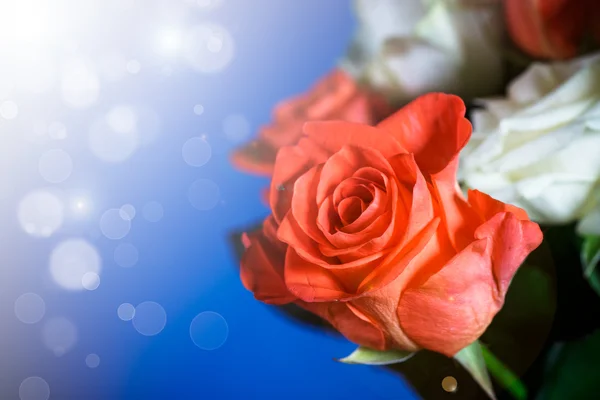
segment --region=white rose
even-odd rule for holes
[[[514,204],[527,210],[531,218],[540,223],[561,224],[583,219],[579,227],[579,233],[600,233],[599,185],[600,177],[600,53],[569,62],[547,64],[535,63],[508,86],[508,98],[481,100],[484,110],[475,111],[472,119],[474,130],[473,137],[461,155],[460,179],[469,187],[481,190],[504,202]]]
[[[503,69],[501,47],[504,30],[501,2],[496,0],[354,0],[354,7],[359,26],[347,56],[342,62],[342,66],[359,80],[387,96],[392,102],[405,103],[424,93],[435,91],[442,91],[459,95],[465,99],[493,94],[502,89]]]

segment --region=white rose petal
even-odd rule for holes
[[[559,224],[580,220],[579,232],[592,232],[598,229],[598,207],[595,208],[594,190],[600,183],[600,53],[583,59],[549,64],[536,63],[510,84],[507,99],[484,99],[480,101],[486,109],[477,113],[473,119],[474,132],[472,140],[461,155],[460,176],[469,187],[481,190],[501,200],[524,208],[532,219],[540,223]]]
[[[433,91],[441,91],[457,94],[469,99],[494,93],[501,88],[503,77],[503,63],[500,49],[503,33],[502,11],[499,2],[486,2],[403,0],[354,0],[354,9],[359,21],[359,28],[346,57],[341,63],[342,68],[369,86],[384,94],[393,102],[405,103],[422,94]]]

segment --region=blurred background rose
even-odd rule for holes
[[[473,97],[490,95],[502,90],[504,75],[502,47],[504,30],[501,3],[494,0],[474,0],[431,1],[411,0],[398,1],[390,0],[355,0],[353,4],[359,23],[353,42],[342,64],[355,77],[385,95],[394,103],[403,104],[426,92],[439,91],[460,95],[467,101]]]
[[[565,59],[574,57],[595,40],[596,45],[600,44],[600,6],[596,0],[505,0],[505,12],[507,27],[512,39],[519,48],[529,55],[537,58],[554,59]]]

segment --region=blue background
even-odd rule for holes
[[[86,220],[71,221],[50,239],[35,239],[21,231],[15,212],[20,196],[34,188],[48,186],[37,174],[37,160],[44,147],[29,149],[20,155],[19,176],[14,196],[3,200],[1,204],[0,351],[0,386],[2,399],[17,399],[19,383],[28,376],[42,376],[50,385],[52,400],[75,399],[285,399],[400,399],[412,397],[400,377],[382,369],[339,364],[332,359],[349,354],[356,347],[346,340],[293,323],[258,301],[240,284],[236,258],[227,237],[232,231],[251,225],[269,214],[258,198],[267,181],[235,171],[227,159],[234,146],[222,133],[222,120],[232,113],[246,116],[254,133],[261,124],[268,123],[274,103],[305,90],[334,66],[345,51],[356,24],[347,0],[280,1],[276,0],[227,1],[209,14],[187,14],[188,22],[211,20],[226,26],[235,40],[235,59],[219,74],[205,75],[180,67],[168,79],[152,66],[144,49],[134,47],[135,25],[113,34],[126,46],[130,46],[145,67],[138,76],[104,88],[101,97],[92,110],[70,111],[52,102],[53,92],[36,101],[52,103],[72,132],[64,148],[71,154],[75,167],[69,180],[57,185],[63,189],[84,189],[94,194],[94,213]],[[137,153],[124,164],[106,164],[94,158],[86,147],[86,131],[95,112],[123,102],[149,106],[161,116],[161,136],[157,142]],[[48,254],[62,239],[83,236],[95,245],[103,258],[102,284],[96,291],[69,292],[54,286],[47,276]],[[56,357],[40,341],[40,325],[24,325],[14,317],[14,301],[24,292],[36,292],[46,300],[46,317],[65,316],[77,325],[80,335],[75,347],[62,357]],[[137,266],[127,269],[116,266],[111,256],[118,242],[98,235],[98,218],[104,210],[131,202],[138,212],[126,241],[137,246],[141,255]],[[163,305],[168,317],[165,329],[154,337],[144,337],[117,316],[116,309],[122,302],[137,304],[151,300]],[[214,311],[224,316],[230,331],[225,345],[214,351],[200,350],[189,337],[189,327],[194,316],[203,311]],[[203,212],[192,208],[187,197],[188,186],[198,178],[208,178],[219,185],[221,201],[216,208]],[[188,167],[181,155],[182,144],[190,137],[205,134],[212,148],[212,159],[201,168]],[[164,219],[152,224],[140,217],[143,204],[156,200],[164,206]],[[87,368],[83,359],[90,353],[97,353],[102,361],[97,369]],[[193,104],[203,104],[205,112],[199,117],[192,112]]]

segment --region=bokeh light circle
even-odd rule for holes
[[[130,232],[131,226],[131,221],[128,219],[124,219],[122,216],[121,210],[116,208],[108,210],[104,212],[100,219],[100,229],[104,236],[110,239],[114,240],[118,240],[124,238]]]
[[[97,354],[93,354],[93,353],[86,356],[85,361],[86,366],[92,369],[96,368],[99,366],[100,362],[100,358]]]
[[[49,237],[62,226],[64,217],[64,206],[61,200],[57,196],[50,192],[45,190],[37,190],[26,195],[19,204],[17,213],[20,224],[23,230],[30,235],[36,237]]]
[[[137,116],[133,108],[129,106],[123,105],[113,107],[107,114],[106,117],[106,121],[112,130],[118,133],[129,133],[135,131],[137,127]]]
[[[15,102],[8,100],[1,102],[0,105],[0,116],[8,120],[14,119],[18,116],[19,110],[18,106]]]
[[[130,221],[134,219],[136,214],[136,210],[134,206],[130,204],[124,204],[120,209],[120,214],[121,218],[125,219]]]
[[[55,282],[62,287],[69,290],[82,290],[87,288],[83,284],[84,276],[89,273],[99,275],[101,268],[101,259],[96,249],[89,243],[82,239],[70,239],[60,243],[52,252],[50,256],[50,273]]]
[[[110,111],[106,118],[99,119],[94,122],[90,128],[88,139],[88,145],[93,154],[102,161],[110,163],[119,163],[125,161],[133,155],[140,145],[140,139],[137,129],[128,130],[132,122],[127,119],[127,115],[120,112],[111,116]]]
[[[68,179],[72,172],[73,164],[71,157],[68,153],[61,149],[52,149],[45,152],[40,158],[38,164],[38,168],[41,176],[49,183],[59,183]]]
[[[163,218],[164,214],[164,210],[163,205],[156,201],[151,201],[144,205],[142,212],[143,216],[147,221],[152,222],[158,222]]]
[[[227,339],[229,332],[229,328],[225,318],[218,313],[210,311],[199,313],[192,321],[190,327],[190,336],[194,344],[198,347],[204,350],[215,350],[222,346]]]
[[[122,267],[127,268],[132,267],[136,265],[139,259],[139,253],[137,248],[133,245],[129,243],[121,243],[115,248],[114,255],[114,259],[116,264]]]
[[[220,200],[220,190],[217,184],[208,179],[198,179],[188,188],[188,199],[193,207],[202,211],[207,211],[216,207]]]
[[[43,378],[37,377],[28,377],[20,383],[19,392],[19,400],[48,400],[50,396],[50,389],[48,384]]]
[[[134,328],[141,334],[145,336],[153,336],[159,334],[165,327],[167,319],[167,315],[163,307],[158,303],[150,301],[146,301],[138,305],[135,309],[135,314],[133,320],[132,320]]]
[[[117,310],[117,314],[120,319],[124,321],[129,321],[133,319],[135,315],[135,308],[132,304],[128,303],[124,303],[119,306]]]
[[[100,283],[100,277],[97,273],[93,272],[87,272],[89,273],[84,274],[82,278],[82,285],[85,289],[89,291],[93,291],[95,290],[99,287]]]
[[[251,134],[251,127],[249,122],[244,115],[237,114],[233,114],[226,117],[223,122],[223,131],[228,140],[233,143],[237,144],[243,142],[247,140]]]
[[[191,28],[184,40],[184,53],[187,60],[191,67],[197,71],[203,73],[215,73],[221,71],[230,64],[234,57],[235,48],[233,39],[227,30],[223,27],[219,25],[211,23],[205,23]]]
[[[34,324],[40,321],[45,316],[46,306],[44,300],[38,295],[34,293],[24,293],[15,302],[14,307],[14,311],[17,318],[22,322],[28,324]]]
[[[203,105],[199,104],[196,104],[193,109],[194,114],[198,115],[198,116],[203,114],[204,113],[204,109]]]
[[[42,327],[42,339],[45,347],[51,351],[57,356],[61,356],[68,352],[76,343],[78,338],[78,330],[72,322],[63,317],[58,317],[50,320]]]
[[[184,144],[182,148],[182,155],[185,162],[189,165],[195,167],[199,167],[204,165],[210,160],[212,153],[211,147],[209,143],[203,138],[199,137],[194,137],[187,140]]]

